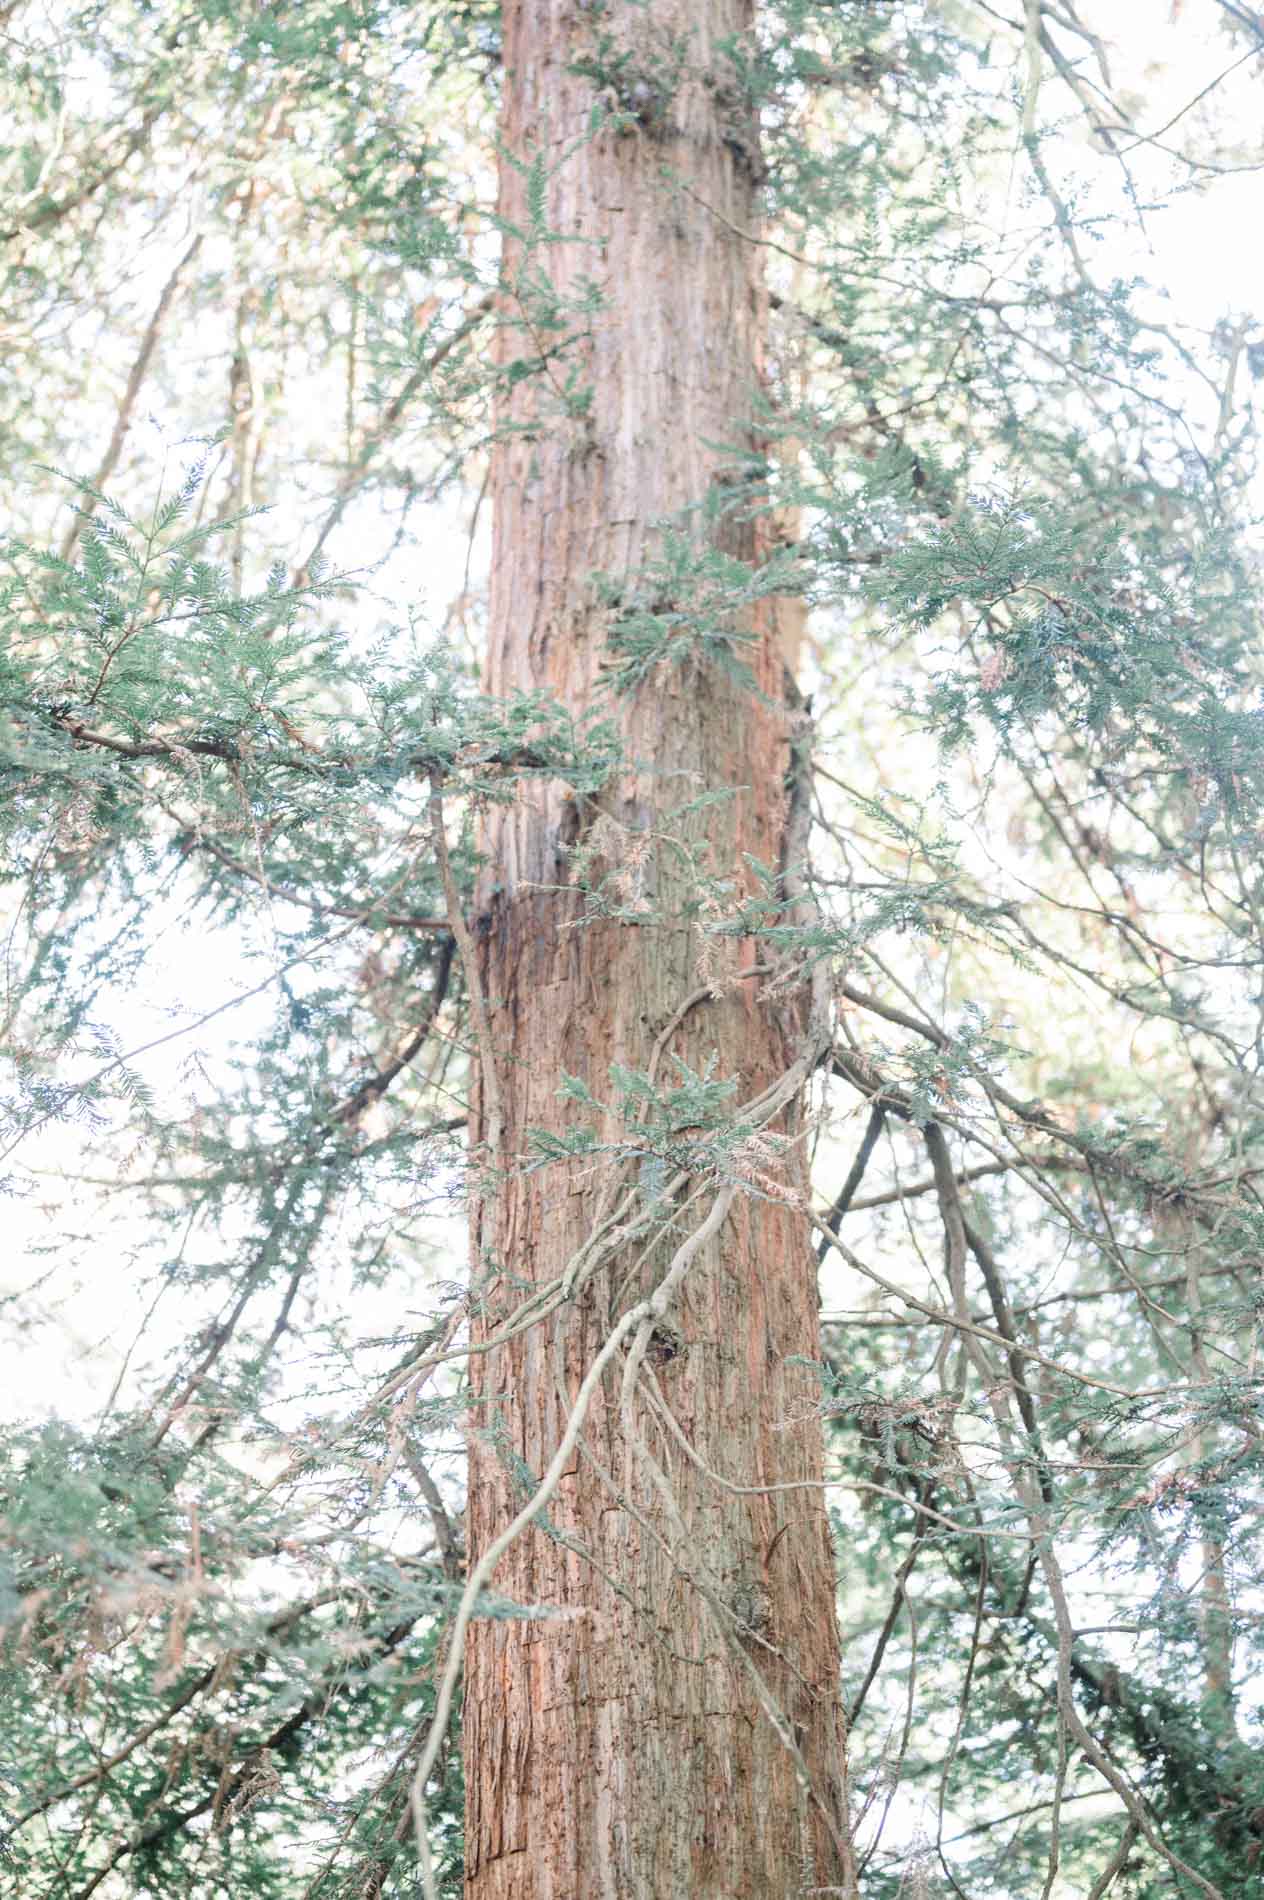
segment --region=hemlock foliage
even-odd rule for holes
[[[567,351],[601,307],[550,295],[547,228],[537,218],[519,282],[500,285],[493,189],[498,20],[486,4],[26,6],[7,7],[0,197],[8,339],[0,395],[6,1050],[3,1187],[26,1264],[8,1269],[4,1316],[24,1407],[2,1431],[0,1884],[23,1895],[407,1896],[421,1891],[408,1801],[461,1573],[462,1365],[469,1002],[439,844],[469,910],[477,810],[539,775],[568,784],[591,914],[652,920],[636,840],[582,827],[614,758],[609,730],[535,697],[495,703],[476,689],[485,557],[481,496],[498,378],[544,377],[560,427],[582,431],[585,400]],[[654,689],[684,665],[738,674],[751,604],[794,595],[814,610],[797,767],[812,834],[803,864],[758,867],[758,901],[694,866],[717,988],[750,938],[770,995],[811,968],[825,974],[835,1039],[813,1092],[829,1426],[855,1808],[865,1896],[1243,1893],[1264,1853],[1259,1604],[1264,708],[1250,382],[1264,366],[1264,335],[1234,318],[1204,337],[1168,321],[1130,265],[1150,190],[1202,188],[1259,157],[1216,132],[1214,96],[1138,154],[1146,113],[1116,81],[1092,11],[1028,4],[1027,34],[982,5],[780,0],[729,50],[734,94],[758,98],[774,351],[734,452],[725,505],[775,517],[775,553],[755,572],[669,523],[644,574],[592,577],[609,610],[609,693]],[[740,1121],[732,1078],[666,1067],[609,1077],[626,1136],[602,1145],[587,1085],[569,1077],[574,1142],[530,1145],[522,1167],[632,1162],[649,1232],[677,1175],[776,1193],[776,1139]],[[594,27],[590,137],[649,137],[673,85],[670,59],[634,68]],[[443,1892],[460,1892],[461,1763],[454,1728],[425,1796]],[[1199,0],[1226,67],[1264,45],[1251,9]]]

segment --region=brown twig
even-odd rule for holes
[[[199,231],[178,260],[163,286],[143,336],[127,382],[108,446],[91,484],[93,491],[76,510],[75,517],[64,538],[60,552],[63,562],[71,559],[84,526],[91,519],[98,505],[98,497],[116,467],[129,430],[135,405],[150,364],[162,327],[185,272],[200,251],[204,238]]]

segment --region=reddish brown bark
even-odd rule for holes
[[[587,810],[555,783],[533,783],[486,819],[481,960],[503,1104],[502,1184],[476,1224],[476,1348],[533,1286],[560,1274],[608,1208],[613,1167],[585,1164],[515,1174],[531,1128],[573,1128],[576,1114],[556,1093],[564,1069],[609,1101],[611,1062],[645,1071],[670,1025],[661,1053],[735,1078],[744,1102],[786,1074],[802,1047],[803,1007],[746,976],[679,1015],[706,975],[692,870],[665,832],[707,851],[710,870],[748,888],[742,853],[775,868],[782,845],[789,743],[777,615],[766,613],[746,654],[758,692],[701,662],[661,671],[629,698],[603,689],[610,614],[591,583],[594,572],[634,577],[655,548],[656,522],[724,492],[759,382],[765,303],[755,225],[755,132],[723,43],[752,29],[747,0],[661,0],[595,9],[575,0],[509,0],[505,8],[505,149],[547,160],[548,225],[566,237],[529,258],[565,297],[593,277],[603,294],[586,332],[506,396],[492,474],[495,516],[488,690],[547,689],[578,714],[598,704],[618,723],[627,765]],[[833,1560],[821,1490],[822,1446],[814,1415],[817,1291],[805,1224],[792,1206],[743,1194],[691,1270],[645,1369],[634,1417],[672,1498],[622,1432],[618,1361],[592,1404],[580,1449],[544,1517],[518,1540],[495,1574],[497,1593],[556,1614],[472,1624],[466,1670],[467,1892],[479,1900],[562,1900],[562,1896],[771,1900],[822,1887],[848,1892]],[[509,1520],[555,1451],[581,1379],[618,1316],[654,1287],[683,1236],[703,1220],[715,1188],[702,1177],[697,1199],[646,1257],[627,1249],[552,1317],[504,1347],[474,1356],[469,1538],[475,1556]],[[569,849],[579,831],[602,844],[600,863],[644,921],[587,921]],[[584,138],[599,83],[575,71],[601,31],[617,35],[620,123]],[[506,300],[501,362],[557,344],[512,296]],[[524,173],[503,167],[501,216],[521,229],[527,222]],[[573,366],[593,391],[587,413],[561,418],[559,395]],[[726,550],[757,561],[761,530],[727,521]],[[729,791],[727,803],[669,817],[701,791]],[[760,1702],[755,1670],[784,1716],[792,1748]],[[521,246],[509,243],[507,279],[521,269]],[[802,1172],[797,1149],[781,1172],[794,1185]],[[771,1127],[794,1132],[794,1104]]]

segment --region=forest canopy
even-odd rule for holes
[[[1258,418],[1264,314],[1241,268],[1264,209],[1258,108],[1264,13],[1231,0],[1120,9],[1100,0],[314,0],[0,1],[0,701],[5,1407],[0,1429],[0,1891],[44,1900],[629,1895],[742,1900],[829,1890],[865,1900],[1233,1900],[1264,1878],[1261,1274],[1264,1242],[1264,690]]]

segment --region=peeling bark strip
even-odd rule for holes
[[[535,781],[485,818],[480,961],[503,1098],[502,1183],[474,1234],[475,1346],[500,1330],[530,1289],[557,1278],[633,1183],[592,1164],[514,1175],[532,1126],[561,1132],[576,1124],[556,1092],[564,1069],[607,1100],[609,1064],[651,1069],[657,1040],[698,1070],[713,1053],[744,1103],[782,1081],[800,1053],[807,1004],[760,997],[757,979],[736,974],[726,995],[683,1007],[706,979],[693,878],[661,829],[709,848],[709,870],[749,888],[741,853],[778,867],[791,729],[782,711],[784,618],[766,608],[744,653],[760,693],[701,661],[658,671],[628,697],[603,691],[610,613],[591,583],[594,572],[634,578],[657,547],[655,524],[722,492],[761,377],[765,303],[758,249],[736,235],[754,226],[757,132],[724,46],[753,28],[750,0],[659,0],[588,7],[580,0],[506,0],[503,148],[523,165],[545,159],[547,226],[565,239],[532,249],[526,271],[568,300],[599,284],[599,307],[542,329],[538,300],[505,294],[499,362],[533,368],[507,377],[492,473],[494,536],[488,690],[547,689],[578,715],[597,704],[619,723],[627,765],[591,813],[613,853],[623,838],[649,900],[643,922],[586,922],[568,847],[577,827],[562,786]],[[614,1355],[559,1489],[495,1570],[496,1593],[554,1613],[472,1623],[466,1662],[467,1892],[472,1900],[778,1900],[819,1887],[854,1892],[845,1831],[834,1568],[821,1490],[822,1452],[807,1361],[818,1357],[816,1276],[805,1223],[793,1205],[739,1194],[714,1237],[696,1250],[656,1331]],[[696,1181],[673,1229],[649,1250],[625,1245],[544,1322],[470,1361],[474,1398],[468,1530],[472,1562],[508,1525],[556,1452],[580,1384],[621,1316],[649,1294],[714,1199],[714,1185]],[[527,172],[502,163],[500,216],[520,232],[529,225]],[[698,518],[732,556],[759,561],[765,529]],[[685,818],[668,815],[702,792],[733,795]],[[522,244],[507,240],[504,279],[512,287],[523,266]],[[794,1100],[768,1124],[783,1135],[798,1126]],[[596,101],[612,116],[586,137]],[[486,1107],[478,1107],[473,1134],[487,1142]],[[801,1184],[797,1148],[784,1179]]]

